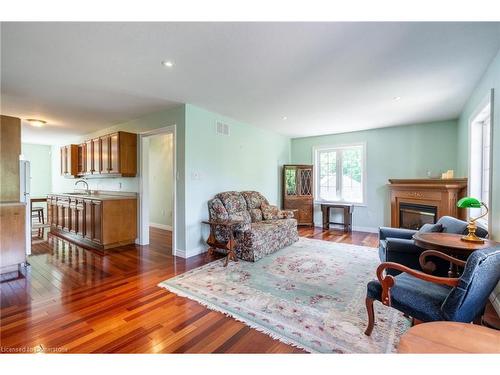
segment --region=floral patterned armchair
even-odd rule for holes
[[[240,192],[230,191],[220,193],[208,202],[209,216],[210,220],[218,221],[237,220],[243,222],[234,228],[235,251],[238,258],[249,261],[256,261],[267,255],[292,244],[298,240],[297,221],[293,217],[293,212],[280,210],[274,206],[270,206],[266,198],[257,191],[246,191]],[[216,225],[215,235],[218,242],[227,242],[229,238],[228,228]]]

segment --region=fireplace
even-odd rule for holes
[[[465,221],[466,215],[466,211],[456,207],[457,201],[467,194],[467,179],[390,179],[388,187],[390,191],[391,209],[391,227],[397,227],[416,229],[420,228],[424,223],[434,223],[441,217],[446,215],[456,217]]]
[[[400,227],[402,228],[418,230],[426,223],[434,224],[437,220],[437,207],[435,206],[419,204],[407,203],[400,203],[399,208],[399,219]]]

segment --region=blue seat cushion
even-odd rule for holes
[[[445,320],[442,315],[441,306],[451,290],[451,287],[446,286],[424,281],[407,274],[403,273],[395,276],[395,284],[391,289],[391,305],[396,309],[412,317],[422,321],[430,321]],[[368,282],[367,289],[367,297],[381,301],[382,287],[378,280]]]

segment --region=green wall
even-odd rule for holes
[[[168,229],[172,226],[173,204],[173,140],[172,134],[158,134],[149,138],[149,218],[150,224],[158,225],[164,229]]]
[[[493,142],[492,185],[492,194],[491,211],[492,215],[491,228],[491,234],[493,239],[500,242],[500,50],[481,79],[465,105],[458,122],[458,140],[457,147],[459,151],[457,163],[459,171],[463,175],[468,175],[468,160],[469,138],[468,129],[471,118],[483,103],[493,88],[495,90],[494,99],[492,129]]]
[[[200,222],[208,217],[207,201],[219,192],[230,190],[259,190],[274,204],[279,204],[281,165],[290,162],[290,141],[287,137],[242,123],[192,105],[186,104],[124,123],[109,127],[77,139],[68,139],[68,143],[77,143],[89,138],[120,130],[140,133],[158,128],[176,124],[176,156],[177,170],[176,191],[177,225],[175,229],[177,238],[177,254],[187,257],[206,251],[205,241],[208,235],[208,228],[204,228]],[[106,190],[139,191],[139,177],[134,178],[117,178],[87,179],[91,189]],[[52,179],[54,192],[73,191],[75,179],[64,179],[55,172]],[[216,120],[230,125],[230,137],[216,135]],[[59,146],[53,146],[52,163],[54,170],[59,170]]]
[[[31,175],[31,197],[43,197],[52,192],[52,179],[51,156],[52,151],[51,146],[45,145],[32,144],[22,143],[22,150],[21,152],[24,157],[24,160],[30,161]]]
[[[159,128],[176,125],[176,160],[178,177],[176,183],[176,202],[177,212],[176,212],[178,224],[175,229],[177,242],[176,247],[183,251],[186,249],[185,228],[185,201],[184,172],[185,168],[184,164],[185,156],[185,105],[181,105],[162,111],[150,114],[137,119],[107,127],[93,133],[80,137],[69,139],[65,144],[82,142],[83,140],[121,130],[137,133],[145,132]],[[87,179],[90,189],[95,190],[139,192],[139,177],[133,178],[111,178]],[[52,146],[52,166],[53,170],[52,187],[54,192],[68,192],[74,189],[74,179],[67,179],[61,176],[59,172],[59,145]]]
[[[253,127],[192,105],[186,104],[186,113],[186,228],[187,248],[191,250],[190,255],[206,250],[205,240],[208,235],[208,228],[202,226],[200,221],[208,217],[207,201],[219,192],[231,190],[256,190],[265,195],[272,204],[280,204],[280,176],[281,166],[290,161],[290,141],[287,137],[259,128]],[[222,121],[230,126],[230,136],[216,135],[216,121]]]
[[[457,121],[444,121],[422,124],[408,125],[321,136],[292,139],[291,144],[292,163],[312,164],[312,150],[314,146],[337,145],[366,142],[366,176],[367,191],[366,206],[359,206],[355,208],[353,216],[353,226],[361,230],[374,231],[381,225],[390,225],[390,215],[389,192],[387,186],[388,178],[425,178],[429,170],[433,176],[449,169],[456,169],[457,161],[456,149],[457,139]],[[318,206],[315,206],[315,224],[320,226],[321,218]]]

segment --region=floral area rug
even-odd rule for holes
[[[221,259],[162,282],[159,286],[179,295],[196,301],[214,310],[219,311],[279,340],[311,352],[334,353],[389,353],[394,351],[400,337],[409,327],[409,321],[394,309],[375,303],[376,324],[371,337],[364,335],[367,319],[365,300],[367,282],[375,278],[375,270],[379,263],[377,253],[373,248],[301,238],[298,242],[254,263],[245,261],[231,262],[225,268]]]

